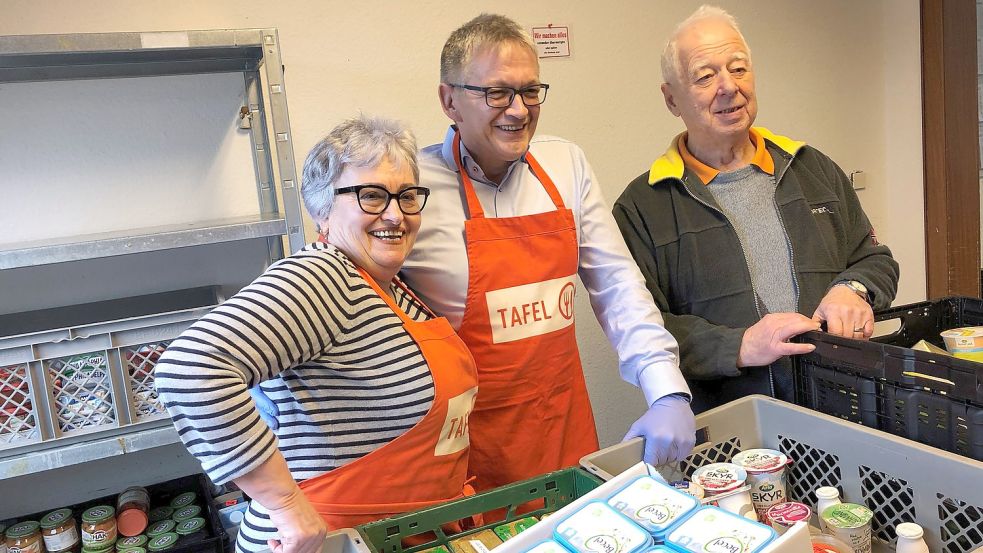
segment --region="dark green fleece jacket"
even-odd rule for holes
[[[614,216],[671,333],[679,342],[681,368],[691,387],[697,412],[755,392],[793,401],[789,359],[783,359],[768,367],[738,369],[736,361],[744,331],[766,314],[753,289],[742,245],[735,231],[697,175],[685,167],[677,146],[680,135],[648,171],[632,181],[614,205]],[[811,317],[824,295],[835,282],[854,279],[868,287],[875,310],[889,306],[897,291],[899,269],[888,248],[879,243],[847,176],[832,160],[814,148],[775,134],[763,128],[755,128],[763,137],[775,164],[776,189],[775,200],[792,252],[794,278],[798,289],[798,312]]]

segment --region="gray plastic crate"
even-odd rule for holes
[[[196,308],[0,338],[0,455],[10,454],[8,450],[115,429],[138,423],[166,419],[167,414],[154,389],[153,367],[168,344],[196,320],[209,311],[211,307]]]
[[[748,396],[697,416],[698,444],[687,461],[657,468],[669,480],[687,477],[698,467],[711,462],[729,462],[734,454],[744,449],[764,447],[782,451],[795,461],[787,473],[790,497],[815,507],[814,489],[823,486],[839,487],[844,501],[865,504],[874,511],[874,551],[890,551],[896,538],[893,527],[902,522],[916,522],[924,528],[926,540],[932,552],[967,553],[983,546],[983,463],[764,396]],[[607,480],[640,461],[643,449],[642,439],[636,439],[585,456],[580,463],[588,471]]]

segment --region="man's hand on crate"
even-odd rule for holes
[[[687,398],[682,396],[672,394],[656,400],[643,416],[632,424],[624,440],[639,437],[644,437],[644,460],[650,464],[656,466],[685,459],[691,452],[695,444],[695,418]]]
[[[746,330],[743,336],[737,360],[737,367],[752,367],[769,365],[783,356],[803,354],[812,352],[816,346],[809,344],[789,343],[791,338],[809,331],[819,330],[820,326],[819,322],[798,313],[775,313],[765,315],[761,320]]]
[[[867,340],[872,336],[874,327],[874,314],[871,306],[851,288],[843,285],[836,285],[831,288],[823,298],[812,319],[818,322],[826,321],[828,333],[848,338]]]

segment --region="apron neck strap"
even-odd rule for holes
[[[475,191],[473,184],[462,162],[460,132],[455,130],[452,148],[455,162],[457,166],[466,197],[469,219],[484,218],[485,214]],[[558,210],[565,209],[565,205],[553,181],[534,157],[528,150],[524,157],[530,169],[540,182]]]
[[[361,267],[356,267],[357,270],[366,281],[400,319],[405,323],[414,322],[395,302],[394,298],[380,287],[379,283]],[[427,305],[423,302],[404,284],[400,280],[396,279],[396,284],[427,312],[433,319],[437,316],[431,311]]]

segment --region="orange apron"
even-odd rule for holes
[[[303,481],[299,485],[315,510],[321,515],[330,529],[352,527],[405,512],[422,508],[474,493],[467,481],[469,446],[469,417],[477,390],[476,368],[471,354],[444,317],[421,322],[415,321],[405,314],[368,274],[359,269],[366,281],[400,318],[405,329],[421,349],[434,381],[435,395],[431,408],[418,424],[392,441],[358,459],[322,475]]]
[[[504,218],[486,218],[467,172],[462,167],[459,135],[455,135],[453,148],[455,161],[466,196],[469,218],[465,223],[465,237],[468,256],[469,282],[463,321],[457,333],[468,346],[477,363],[480,392],[470,419],[471,436],[470,471],[481,491],[577,464],[582,456],[598,449],[597,435],[576,342],[573,301],[579,262],[577,235],[572,211],[566,208],[555,184],[528,151],[525,160],[552,200],[557,210],[539,214]]]

